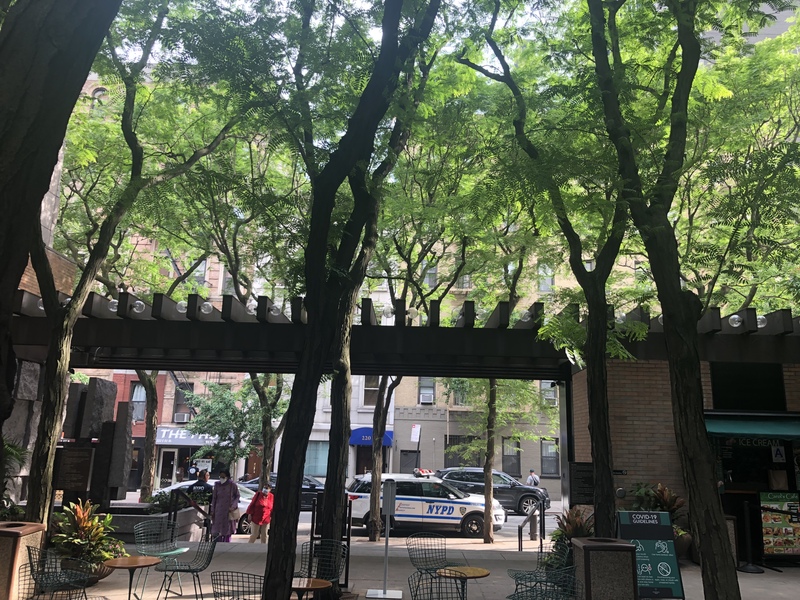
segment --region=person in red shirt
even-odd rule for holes
[[[269,482],[266,482],[261,491],[257,491],[248,507],[247,512],[251,526],[251,534],[248,543],[255,543],[256,539],[260,538],[262,545],[266,543],[267,530],[269,526],[274,499]]]

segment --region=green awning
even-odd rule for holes
[[[747,418],[726,416],[706,415],[706,427],[709,435],[720,437],[747,437],[791,440],[800,439],[800,419],[794,415],[783,417],[779,416],[771,417],[755,417]]]

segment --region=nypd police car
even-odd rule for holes
[[[428,530],[439,529],[459,531],[470,537],[482,537],[484,529],[484,496],[464,493],[438,478],[405,473],[403,474],[382,474],[382,481],[392,479],[396,481],[396,493],[395,514],[390,522],[392,527],[411,527]],[[348,487],[348,495],[352,502],[353,526],[366,526],[369,521],[369,504],[371,485],[371,474],[358,476]],[[499,501],[493,500],[492,523],[494,531],[500,530],[506,519],[506,514]]]

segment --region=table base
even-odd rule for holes
[[[400,590],[387,590],[385,591],[381,589],[369,589],[366,593],[366,598],[391,599],[402,599],[404,593]]]

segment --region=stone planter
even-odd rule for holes
[[[87,581],[87,586],[93,586],[101,580],[109,576],[114,570],[101,563],[99,564],[92,565],[92,574]],[[62,568],[68,568],[72,559],[68,558],[65,558],[61,560]]]

